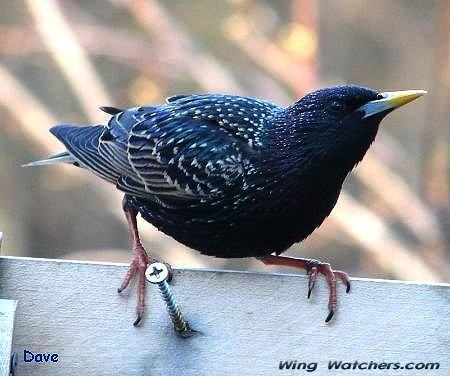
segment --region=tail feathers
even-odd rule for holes
[[[68,151],[63,151],[65,152],[58,153],[48,157],[48,158],[36,161],[31,162],[26,164],[23,164],[22,167],[30,167],[48,165],[60,163],[64,163],[75,164],[77,163],[75,159],[74,159],[72,155],[70,155]]]
[[[68,124],[63,124],[52,127],[50,131],[57,139],[63,143],[67,150],[73,157],[76,162],[75,164],[87,169],[91,171],[106,180],[115,183],[121,174],[113,168],[108,160],[104,156],[99,153],[99,148],[100,138],[105,130],[105,126],[101,125],[87,126],[76,126]]]

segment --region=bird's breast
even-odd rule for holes
[[[181,243],[208,255],[227,258],[263,256],[274,252],[281,253],[293,244],[302,240],[318,227],[329,214],[337,201],[341,186],[340,182],[326,183],[317,177],[312,183],[310,180],[291,182],[287,185],[279,182],[275,185],[243,191],[224,197],[185,205],[166,207],[154,202],[141,203],[138,207],[141,214],[146,220]]]

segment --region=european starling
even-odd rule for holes
[[[136,326],[141,319],[144,309],[145,281],[144,273],[148,264],[155,261],[144,249],[139,238],[136,219],[138,213],[147,221],[180,242],[207,255],[225,258],[255,257],[269,265],[286,265],[305,269],[309,277],[309,296],[319,273],[326,277],[330,289],[327,322],[331,319],[336,308],[336,277],[350,287],[349,277],[345,272],[332,270],[329,264],[315,260],[281,256],[291,245],[304,239],[318,227],[330,213],[338,198],[345,177],[363,157],[376,136],[380,122],[389,112],[423,95],[426,91],[416,90],[379,93],[371,89],[355,86],[339,86],[315,91],[284,108],[264,100],[247,97],[219,94],[179,95],[168,98],[165,104],[137,107],[125,110],[109,107],[100,108],[112,116],[107,125],[82,126],[56,125],[49,131],[65,145],[66,151],[28,165],[39,165],[63,162],[81,167],[116,185],[117,189],[124,192],[123,207],[133,242],[134,257],[119,292],[126,288],[135,275],[139,276]]]

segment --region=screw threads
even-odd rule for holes
[[[175,328],[176,332],[182,332],[186,331],[190,328],[187,323],[184,319],[176,301],[173,295],[167,282],[165,281],[158,284],[159,289],[162,297],[166,303],[167,309]]]

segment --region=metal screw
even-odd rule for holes
[[[167,310],[174,325],[175,332],[185,338],[192,336],[194,332],[189,326],[188,322],[184,318],[174,297],[167,281],[169,273],[167,266],[165,264],[156,262],[158,263],[153,263],[148,266],[145,273],[146,278],[150,283],[158,285],[161,295],[167,306]]]

